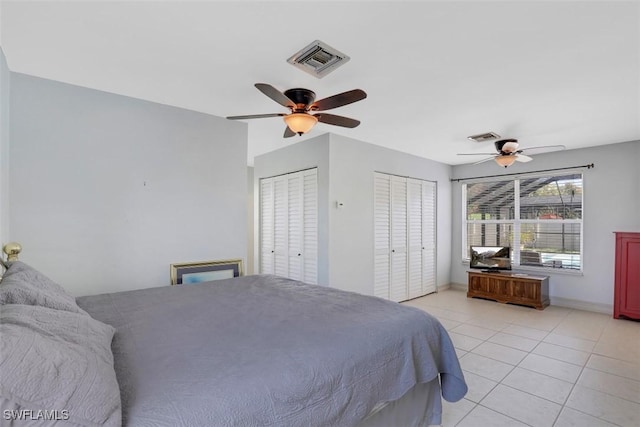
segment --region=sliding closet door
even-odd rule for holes
[[[304,171],[261,180],[260,191],[260,235],[261,273],[281,276],[316,284],[317,278],[317,169]]]

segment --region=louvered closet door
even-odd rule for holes
[[[407,178],[407,205],[408,245],[408,299],[415,298],[423,295],[423,243],[422,239],[423,235],[423,196],[422,181]]]
[[[273,179],[270,178],[266,179],[261,179],[260,184],[260,272],[264,274],[274,274],[274,253],[273,249],[274,245],[274,207],[273,184]]]
[[[289,257],[288,225],[289,221],[288,214],[288,205],[287,182],[286,177],[281,176],[274,178],[274,242],[273,246],[274,256],[274,274],[279,276],[288,277],[289,273],[289,269],[288,265]]]
[[[302,175],[298,173],[286,176],[287,190],[288,244],[288,272],[286,276],[292,279],[298,280],[302,280],[302,270],[303,264],[302,260],[303,220],[303,199],[302,192],[303,188]]]
[[[422,240],[424,249],[422,255],[422,296],[436,291],[436,202],[437,200],[436,183],[432,182],[422,181]]]
[[[391,263],[389,299],[397,302],[406,300],[408,296],[407,287],[407,263],[408,259],[407,242],[408,227],[407,214],[407,182],[406,178],[391,176]]]
[[[391,212],[390,214],[391,183],[390,176],[385,174],[378,173],[374,173],[374,296],[386,299],[390,299],[390,256],[391,252],[390,243],[390,230]]]
[[[317,169],[302,171],[302,182],[303,188],[302,195],[303,201],[302,206],[303,222],[302,220],[303,231],[302,238],[303,236],[302,246],[303,266],[302,280],[307,283],[314,284],[318,284],[318,200]]]
[[[260,218],[261,252],[260,273],[273,274],[315,284],[317,283],[317,229],[318,206],[317,199],[317,169],[304,171],[261,180],[260,191]]]
[[[374,172],[374,295],[382,298],[399,301],[415,298],[436,291],[436,247],[436,184],[432,182],[400,177]]]

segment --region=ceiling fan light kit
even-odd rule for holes
[[[293,113],[283,117],[284,121],[291,130],[299,135],[301,135],[309,131],[314,127],[318,120],[315,116],[305,113]]]
[[[511,165],[517,160],[517,156],[515,155],[501,155],[496,157],[495,156],[495,161],[497,164],[506,168]]]

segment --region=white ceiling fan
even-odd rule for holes
[[[522,154],[525,152],[530,155],[563,150],[567,147],[563,145],[553,145],[533,147],[519,149],[518,139],[512,138],[499,139],[494,142],[496,153],[460,153],[457,155],[472,156],[482,155],[491,156],[472,164],[479,164],[491,160],[495,160],[498,165],[505,167],[511,166],[515,162],[528,162],[534,159],[528,155]]]

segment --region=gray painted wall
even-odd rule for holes
[[[500,169],[493,161],[474,166],[470,165],[454,166],[453,171],[454,178],[463,178],[504,173],[513,173],[575,166],[595,163],[595,168],[584,171],[583,274],[549,272],[551,304],[568,305],[612,313],[614,277],[614,231],[640,231],[640,141],[630,142],[534,156],[534,161],[524,164],[518,163],[507,169]],[[462,199],[460,183],[453,183],[453,245],[451,269],[452,282],[466,285],[468,265],[462,264]]]
[[[330,166],[329,161],[329,133],[317,137],[302,141],[256,157],[254,161],[254,198],[255,202],[254,211],[254,273],[259,273],[260,254],[259,253],[260,232],[259,221],[259,183],[261,178],[266,178],[312,168],[318,168],[318,284],[325,286],[329,285],[329,214],[328,207]]]
[[[4,53],[0,47],[0,247],[10,241],[9,220],[9,133],[10,124],[9,122],[10,114],[9,110],[10,88],[10,74]]]
[[[437,182],[437,285],[441,286],[450,284],[451,242],[451,187],[450,182],[451,166],[342,136],[332,134],[330,148],[330,190],[329,194],[330,228],[330,286],[373,296],[374,275],[373,266],[374,253],[373,222],[374,200],[374,172],[381,172]],[[335,201],[344,202],[344,207],[336,208]]]
[[[204,114],[20,74],[11,73],[11,120],[10,171],[11,193],[10,217],[11,237],[23,244],[23,259],[48,275],[76,295],[81,295],[169,285],[169,263],[247,257],[247,125]]]

